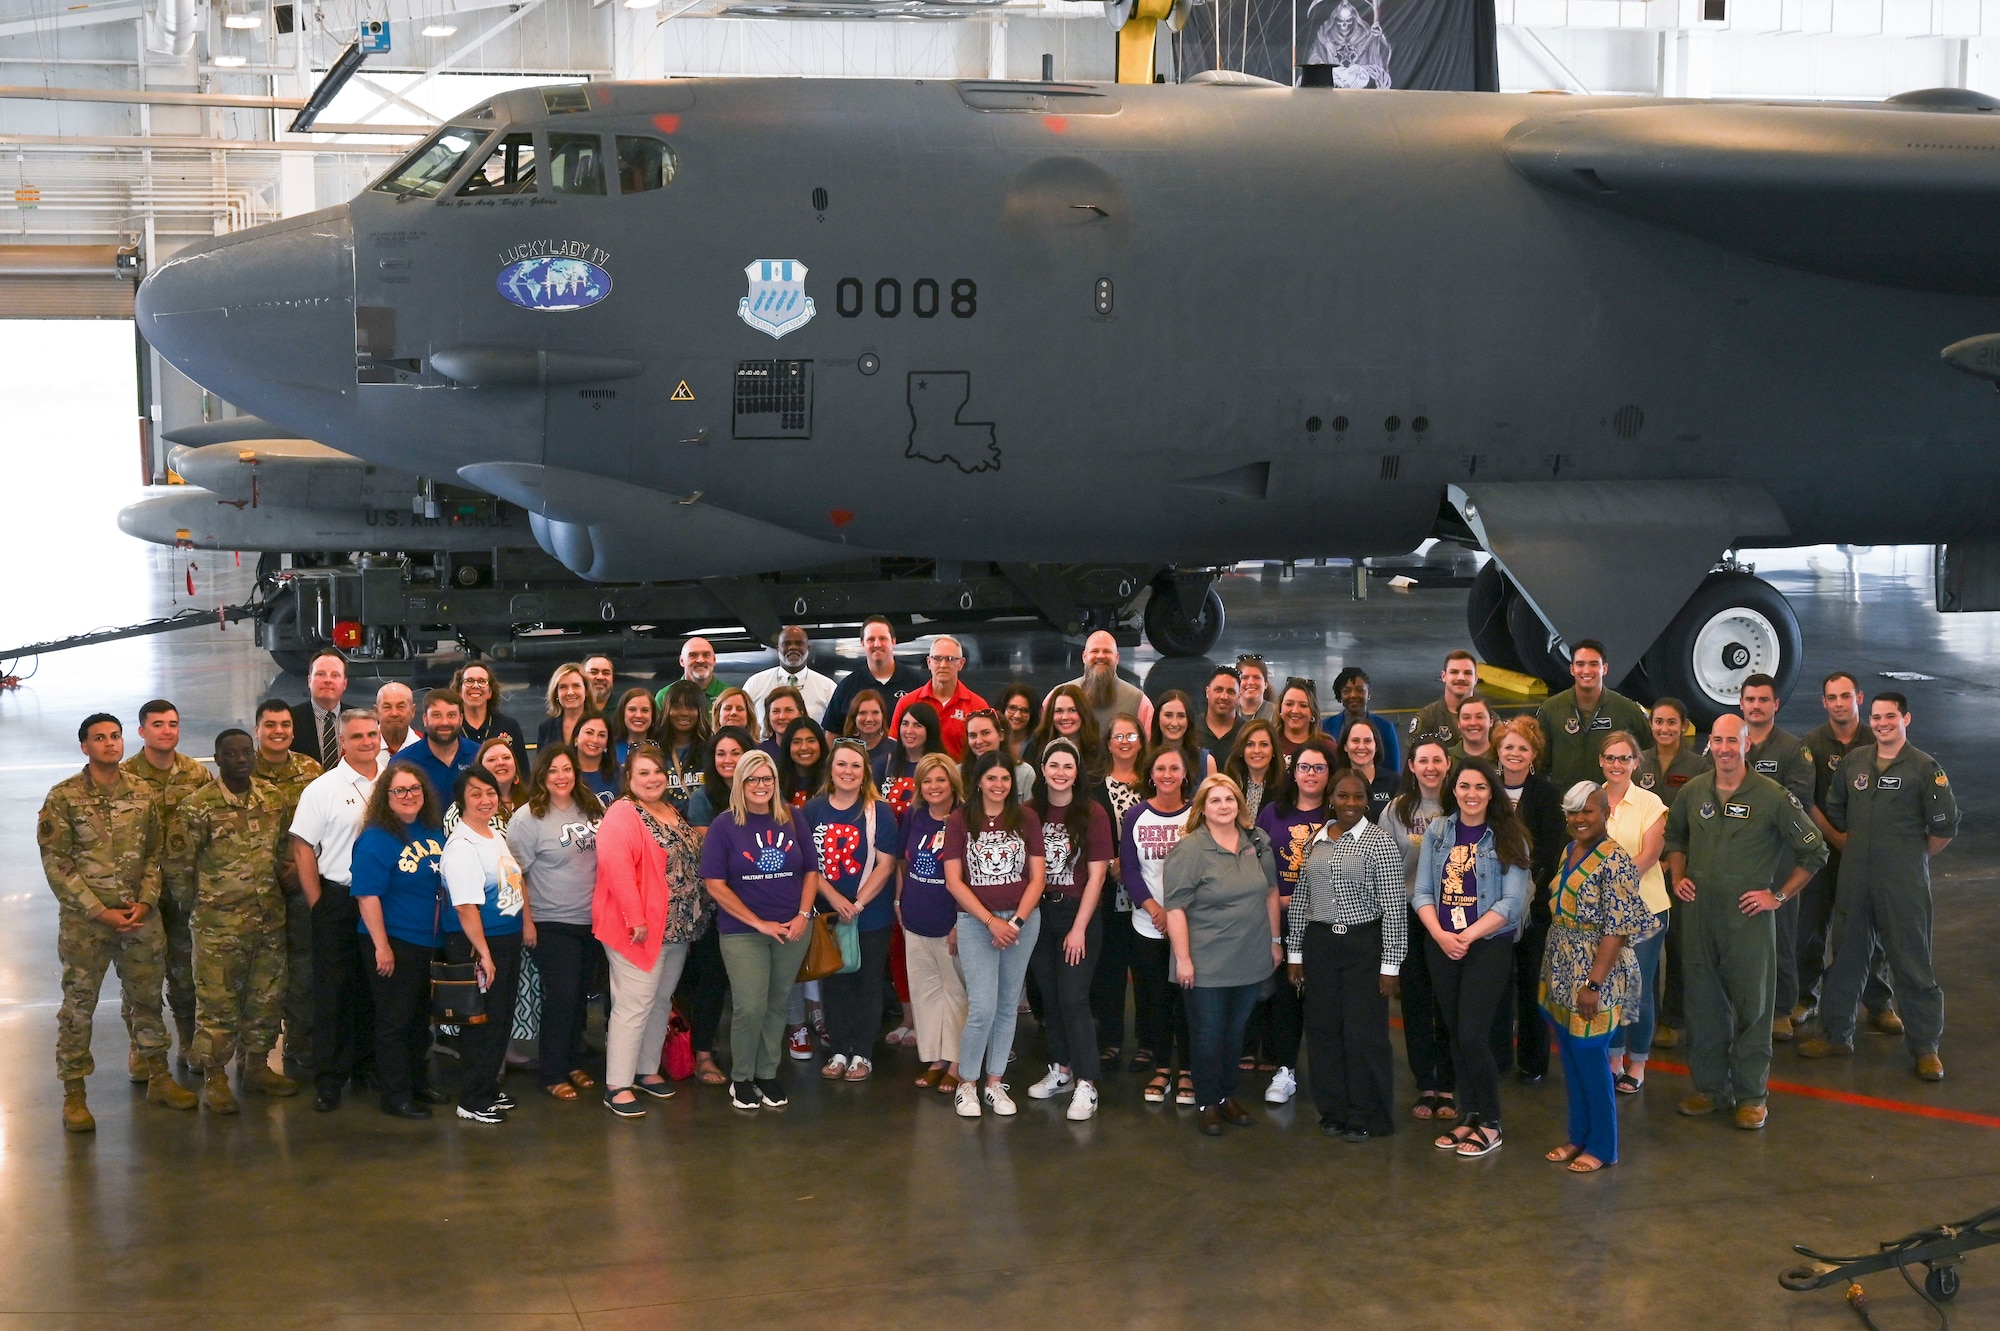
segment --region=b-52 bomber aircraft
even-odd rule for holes
[[[1733,561],[1740,546],[1939,542],[1942,608],[2000,609],[2000,558],[1992,529],[2000,434],[1990,380],[2000,377],[2000,101],[1953,89],[1837,106],[1285,88],[1248,81],[1139,86],[1064,83],[679,79],[514,91],[458,116],[346,205],[198,244],[157,267],[137,296],[142,335],[196,382],[293,433],[383,468],[471,488],[527,511],[540,548],[586,580],[718,579],[889,556],[1049,570],[1098,565],[1154,570],[1149,595],[1198,626],[1214,568],[1241,559],[1395,555],[1441,535],[1493,554],[1469,598],[1475,643],[1489,660],[1555,674],[1567,640],[1598,638],[1636,686],[1721,710],[1752,670],[1795,678],[1800,630],[1782,596]],[[1147,590],[1129,580],[1071,600],[1105,614]]]

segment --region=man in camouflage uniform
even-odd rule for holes
[[[122,770],[159,803],[162,828],[178,804],[212,779],[203,764],[177,751],[180,728],[177,708],[167,700],[155,699],[142,705],[138,729],[143,746],[140,752],[123,763]],[[192,908],[192,885],[169,865],[164,873],[159,912],[165,933],[167,1003],[172,1012],[179,1041],[179,1062],[189,1067],[194,1025],[195,1001],[189,918]],[[131,1023],[131,995],[128,989],[123,1006],[129,1030]]]
[[[284,1048],[286,1059],[300,1067],[311,1067],[312,992],[311,987],[311,909],[297,881],[296,866],[288,853],[280,864],[286,912],[285,925],[287,976],[283,1007]],[[311,756],[291,750],[294,722],[289,704],[273,697],[260,704],[256,717],[257,756],[252,777],[275,787],[282,805],[282,825],[287,832],[304,788],[324,770]]]
[[[284,904],[279,875],[279,848],[284,842],[282,798],[273,786],[251,779],[256,750],[248,732],[230,728],[216,737],[214,753],[220,779],[191,794],[167,818],[167,865],[193,885],[192,928],[198,1027],[191,1060],[204,1074],[203,1101],[212,1112],[229,1115],[240,1108],[229,1087],[228,1065],[241,1041],[243,1088],[285,1097],[296,1093],[296,1083],[270,1070],[268,1058],[278,1036],[285,987]]]
[[[65,1087],[63,1122],[69,1132],[90,1132],[96,1126],[85,1101],[85,1078],[95,1069],[90,1049],[94,1015],[106,969],[115,967],[128,1002],[128,1030],[133,1043],[132,1063],[142,1071],[149,1101],[178,1109],[193,1109],[197,1098],[174,1081],[168,1066],[168,1041],[161,1010],[165,947],[157,907],[162,888],[159,858],[163,838],[157,800],[119,767],[125,749],[120,721],[102,712],[85,719],[78,732],[87,767],[52,788],[38,818],[37,839],[46,877],[60,904],[58,952],[63,968],[56,1055],[58,1075]]]

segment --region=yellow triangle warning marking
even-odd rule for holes
[[[686,380],[681,380],[672,394],[670,400],[678,402],[683,401],[695,401],[695,395]]]

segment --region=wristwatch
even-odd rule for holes
[[[1582,987],[1596,993],[1602,993],[1603,987],[1601,984],[1593,980],[1586,978],[1582,983]]]

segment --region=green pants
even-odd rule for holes
[[[160,1005],[165,970],[164,940],[158,912],[150,912],[142,928],[125,934],[74,911],[63,910],[59,916],[58,954],[62,967],[62,1000],[58,1016],[56,1058],[58,1075],[61,1080],[83,1079],[95,1069],[90,1049],[94,1017],[106,971],[115,967],[126,1001],[127,1021],[133,1046],[145,1060],[164,1059],[169,1043]]]
[[[285,899],[286,911],[285,934],[287,974],[283,1006],[283,1025],[287,1057],[296,1060],[309,1059],[312,1048],[312,942],[311,909],[302,893],[288,892]]]
[[[731,1039],[731,1080],[775,1079],[784,1052],[785,1004],[808,946],[805,937],[794,943],[781,943],[762,933],[725,933],[720,936],[720,946],[730,985],[732,1008]]]
[[[1719,1103],[1764,1103],[1772,1054],[1772,1025],[1775,1009],[1776,931],[1772,912],[1745,917],[1738,909],[1738,893],[1731,890],[1700,897],[1684,915],[1692,925],[1684,952],[1686,1018],[1691,1039],[1690,1068],[1696,1090]]]
[[[197,927],[193,932],[197,1028],[190,1062],[197,1067],[225,1068],[240,1044],[248,1062],[263,1061],[277,1041],[286,989],[287,963],[281,914],[271,927],[224,932]]]
[[[192,1022],[195,1010],[195,998],[190,920],[192,904],[179,898],[171,891],[163,891],[154,913],[163,928],[162,956],[167,1008],[177,1023]],[[136,1045],[137,1037],[131,991],[128,987],[121,1001],[121,1014]]]

